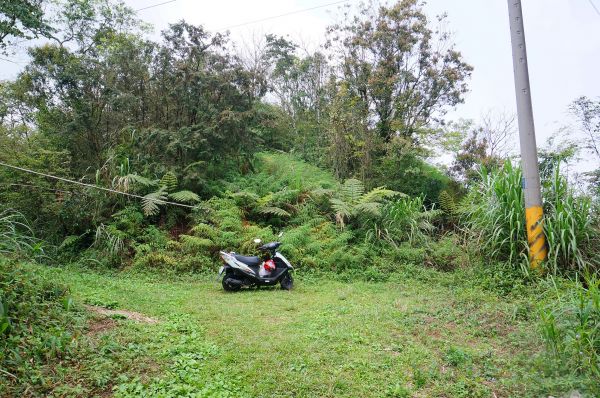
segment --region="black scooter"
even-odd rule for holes
[[[222,285],[225,291],[239,291],[242,287],[265,286],[272,286],[279,283],[282,289],[289,290],[293,287],[293,278],[291,273],[294,269],[290,262],[280,253],[277,250],[281,243],[279,242],[273,242],[261,245],[258,249],[266,254],[262,258],[254,256],[243,256],[233,252],[229,253],[221,251],[220,255],[225,264],[219,269],[219,276],[223,275],[222,280]],[[261,239],[255,239],[254,242],[260,245]]]

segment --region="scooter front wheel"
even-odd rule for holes
[[[285,290],[291,290],[293,286],[293,279],[292,275],[288,272],[284,275],[280,282],[281,288]]]
[[[234,283],[234,278],[230,277],[229,275],[225,275],[222,280],[222,285],[224,290],[228,292],[235,292],[240,290],[242,285],[238,283]]]

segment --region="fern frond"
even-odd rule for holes
[[[117,189],[125,192],[129,192],[131,185],[137,184],[145,187],[156,186],[159,182],[136,174],[128,174],[124,176],[118,176],[113,179],[113,186]]]
[[[368,202],[364,203],[361,203],[355,206],[355,213],[360,214],[368,214],[374,216],[379,216],[381,213],[381,204],[376,202]]]
[[[178,192],[170,193],[168,196],[172,199],[178,202],[191,203],[196,203],[200,201],[200,197],[195,193],[187,190],[183,190]]]
[[[363,183],[359,180],[355,179],[347,179],[344,183],[342,187],[342,196],[345,201],[353,204],[358,202],[361,197],[364,193],[364,187]]]
[[[161,186],[159,190],[148,194],[143,197],[142,202],[142,208],[145,215],[149,216],[157,214],[159,211],[159,205],[164,204],[166,199],[167,199],[167,195],[165,187]]]
[[[214,238],[217,233],[216,229],[212,226],[204,223],[199,223],[190,230],[196,235],[196,236],[210,238],[210,239]]]
[[[309,192],[309,195],[313,197],[319,197],[324,196],[331,197],[334,193],[335,191],[332,189],[321,188],[317,188]]]
[[[165,188],[167,192],[171,192],[175,190],[177,188],[178,184],[178,180],[176,175],[171,171],[170,171],[166,173],[165,173],[159,182],[160,186]]]
[[[335,212],[343,217],[351,217],[352,215],[352,208],[345,202],[341,200],[336,198],[333,198],[329,200],[332,207]]]
[[[186,166],[183,170],[184,171],[188,171],[188,169],[198,166],[203,165],[207,162],[203,161],[196,161]]]
[[[259,200],[259,196],[252,192],[244,191],[232,193],[230,195],[235,201],[238,206],[244,208],[254,208]]]
[[[196,252],[207,251],[214,246],[214,242],[210,239],[202,238],[183,234],[178,237],[183,244],[184,249],[190,252]]]
[[[438,200],[440,204],[440,207],[443,213],[451,216],[458,212],[457,206],[451,194],[448,191],[444,190],[440,192]]]
[[[271,191],[270,193],[260,198],[259,198],[257,202],[259,206],[263,206],[263,207],[270,203],[273,199],[273,195],[274,195]]]
[[[232,193],[229,195],[233,198],[237,198],[250,199],[256,201],[259,199],[259,196],[252,192],[245,191],[241,191],[239,192]]]
[[[265,206],[258,209],[258,213],[264,214],[273,215],[281,217],[290,217],[291,215],[290,213],[278,207],[269,206]]]
[[[385,198],[389,198],[391,197],[404,195],[402,193],[384,188],[385,187],[376,187],[364,195],[360,198],[359,203],[378,202]]]

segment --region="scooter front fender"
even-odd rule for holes
[[[289,270],[294,270],[294,268],[291,264],[280,252],[276,252],[274,256],[282,260]]]

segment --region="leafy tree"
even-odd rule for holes
[[[583,143],[583,147],[595,156],[600,163],[600,99],[595,101],[586,97],[580,97],[573,102],[570,106],[570,110],[577,119],[580,128],[586,136],[586,140]]]
[[[488,169],[499,167],[502,163],[502,159],[492,154],[487,137],[480,137],[482,129],[477,129],[472,131],[468,139],[464,142],[453,163],[450,169],[453,174],[468,186],[481,177],[479,171],[482,166]]]
[[[462,56],[454,47],[449,34],[432,30],[422,8],[424,4],[416,0],[402,0],[389,7],[377,6],[373,3],[363,4],[358,15],[352,16],[346,11],[341,22],[330,27],[328,46],[333,49],[339,60],[341,74],[361,101],[371,120],[375,122],[378,135],[388,142],[397,134],[411,139],[417,131],[431,120],[443,114],[446,108],[460,103],[467,89],[466,82],[473,68],[463,61]]]
[[[372,160],[375,150],[374,137],[370,133],[366,124],[364,116],[361,116],[363,109],[358,104],[357,98],[351,94],[346,83],[342,82],[334,88],[336,92],[329,107],[329,127],[328,131],[329,147],[329,164],[337,178],[347,178],[357,171],[363,180],[370,177],[372,172]]]
[[[424,197],[425,204],[430,205],[438,201],[440,190],[447,189],[451,179],[436,167],[425,160],[429,152],[422,148],[415,147],[408,138],[396,137],[386,146],[385,151],[375,169],[374,176],[370,182],[372,184],[383,184],[391,189],[402,192],[413,197]]]
[[[42,0],[3,0],[0,4],[0,53],[6,54],[10,52],[9,47],[12,44],[16,44],[14,39],[26,40],[36,38],[40,36],[50,36],[53,31],[52,27],[48,23],[44,18],[43,6],[49,2]]]
[[[304,57],[297,55],[298,46],[285,38],[267,34],[265,58],[272,66],[269,73],[269,90],[277,97],[279,104],[289,117],[294,145],[304,158],[311,161],[322,162],[323,158],[321,148],[327,145],[325,140],[326,136],[324,131],[326,119],[327,83],[330,68],[324,55],[319,52],[308,52]]]

